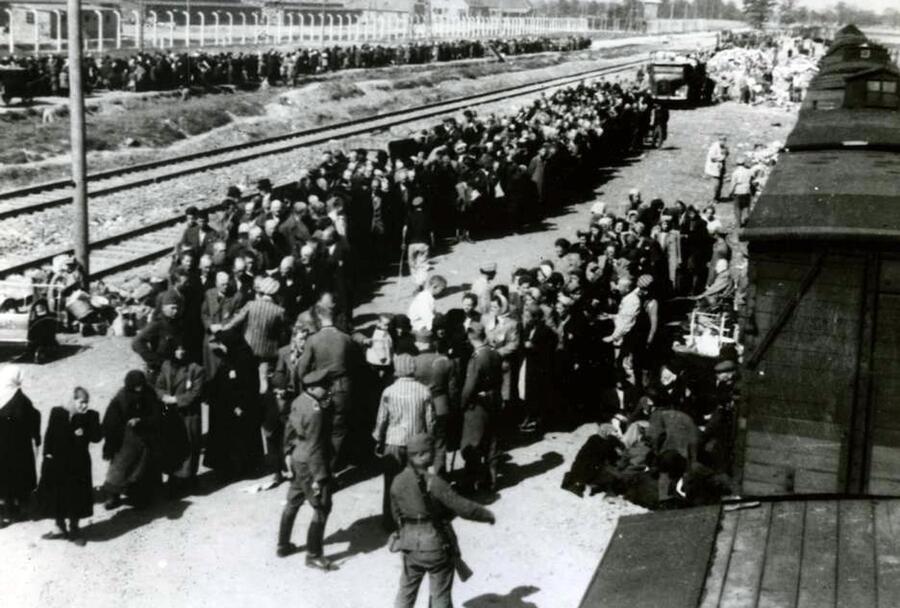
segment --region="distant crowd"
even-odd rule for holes
[[[191,87],[213,87],[218,86],[253,87],[261,84],[291,86],[306,76],[345,69],[384,67],[394,65],[420,64],[487,57],[493,50],[504,55],[521,55],[552,51],[570,51],[590,48],[590,38],[573,36],[562,38],[544,38],[532,37],[483,41],[467,40],[432,42],[412,42],[394,45],[362,45],[303,48],[288,52],[274,50],[249,52],[175,52],[140,52],[130,57],[121,57],[89,55],[84,58],[85,86],[90,90],[100,89],[138,91],[169,90]],[[26,69],[33,95],[62,95],[68,91],[67,58],[63,55],[0,58],[0,66],[15,65]]]

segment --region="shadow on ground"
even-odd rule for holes
[[[463,604],[463,608],[538,608],[537,604],[523,599],[539,591],[539,588],[531,585],[523,585],[515,588],[505,595],[490,593],[484,594],[471,599]]]

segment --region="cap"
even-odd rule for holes
[[[723,360],[715,365],[714,371],[717,373],[721,373],[730,372],[736,371],[737,367],[735,361],[731,360]]]
[[[496,263],[492,262],[488,262],[480,266],[480,271],[483,273],[497,273],[497,267]]]
[[[305,374],[302,379],[302,384],[305,386],[312,386],[324,384],[328,377],[328,368],[320,368]]]
[[[179,297],[175,292],[170,290],[163,292],[160,298],[160,302],[161,306],[175,305],[179,305],[181,301]]]
[[[417,196],[413,198],[411,202],[412,206],[421,206],[424,202],[424,200],[422,196]]]
[[[251,223],[243,222],[245,223],[240,223],[237,230],[238,234],[249,234],[251,225],[249,224]]]
[[[592,205],[590,210],[591,214],[596,215],[604,215],[606,208],[606,203],[602,201],[598,201]]]
[[[399,354],[394,357],[394,372],[396,377],[405,377],[412,376],[415,372],[415,362],[412,356],[407,354]]]
[[[641,288],[646,288],[652,285],[653,281],[652,275],[644,274],[639,277],[637,281],[637,286]]]
[[[257,292],[264,295],[273,295],[277,293],[280,287],[279,281],[271,277],[264,277],[259,280],[255,287]]]
[[[434,442],[431,436],[426,433],[421,433],[413,436],[407,442],[407,454],[416,454],[433,451],[434,447]]]

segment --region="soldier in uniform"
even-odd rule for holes
[[[469,360],[461,396],[461,404],[463,411],[463,427],[460,448],[465,464],[463,487],[474,490],[478,485],[486,483],[486,489],[492,489],[496,481],[497,449],[496,426],[502,380],[501,357],[487,344],[484,326],[479,322],[471,323],[467,331],[468,338],[473,348],[473,352]]]
[[[456,536],[448,520],[454,515],[471,520],[495,524],[495,516],[490,510],[460,496],[440,477],[427,471],[434,459],[433,439],[428,434],[417,434],[407,443],[408,465],[394,480],[390,488],[392,512],[399,529],[391,544],[391,549],[403,553],[403,569],[394,608],[412,608],[415,604],[419,586],[425,574],[429,575],[431,608],[451,608],[454,570],[465,580],[471,573],[461,558]]]
[[[436,351],[432,332],[423,329],[416,332],[416,346],[420,353],[415,358],[415,379],[429,388],[435,411],[434,429],[435,451],[435,473],[444,474],[446,466],[447,440],[448,427],[451,410],[451,396],[456,394],[456,380],[451,361],[447,356]]]
[[[330,385],[328,369],[323,368],[306,374],[302,379],[305,390],[293,401],[285,435],[285,450],[293,476],[287,494],[287,501],[280,520],[277,555],[284,558],[298,550],[290,539],[296,516],[304,500],[308,500],[314,511],[307,533],[307,566],[328,571],[336,568],[323,554],[324,531],[332,503],[331,495],[332,461],[331,426],[332,422]]]

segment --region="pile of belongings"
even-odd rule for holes
[[[808,86],[818,69],[814,61],[807,56],[793,52],[789,58],[783,53],[779,62],[777,49],[762,50],[758,49],[730,48],[716,53],[710,59],[707,65],[708,74],[716,82],[717,98],[725,100],[740,100],[744,90],[744,101],[774,105],[785,105],[802,98],[802,93]],[[790,95],[793,88],[795,96]],[[745,98],[749,91],[749,99]]]

